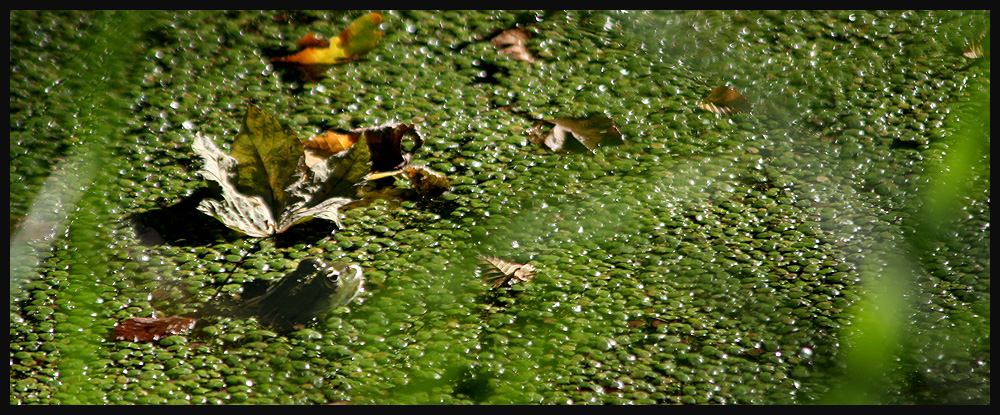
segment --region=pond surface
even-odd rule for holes
[[[382,42],[362,59],[333,66],[320,81],[303,80],[267,61],[310,31],[331,39],[362,12],[11,12],[11,303],[11,404],[129,403],[378,404],[561,404],[990,403],[989,12],[526,12],[384,11]],[[195,209],[209,191],[191,147],[195,132],[210,135],[227,150],[238,130],[249,98],[303,136],[399,122],[414,124],[425,142],[413,161],[447,175],[453,190],[438,198],[420,197],[406,181],[363,189],[342,211],[342,227],[317,219],[270,238],[249,238]],[[361,265],[367,282],[363,296],[308,327],[284,335],[250,318],[205,316],[193,330],[146,343],[112,340],[113,326],[128,318],[193,314],[218,295],[238,295],[247,282],[280,279],[307,257]],[[528,139],[538,119],[609,116],[625,138],[625,143],[577,153],[552,152]],[[536,277],[496,291],[486,285],[482,254],[536,267]],[[744,95],[753,111],[720,115],[698,107],[712,90],[725,84]],[[491,38],[517,27],[526,32],[529,61],[500,53]]]

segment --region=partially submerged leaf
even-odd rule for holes
[[[302,49],[295,54],[274,58],[271,62],[305,65],[332,65],[356,59],[374,48],[382,38],[383,32],[378,29],[383,19],[382,15],[378,13],[370,13],[355,20],[336,37],[327,42],[319,41],[311,32],[301,38],[296,42]]]
[[[116,324],[114,328],[114,338],[120,341],[143,342],[148,342],[157,341],[171,335],[181,334],[194,328],[197,321],[193,318],[178,316],[171,316],[162,318],[138,317],[127,319]]]
[[[494,289],[498,289],[504,286],[510,285],[513,281],[528,282],[532,281],[535,277],[537,269],[532,265],[528,264],[520,264],[494,257],[480,255],[479,258],[488,268],[484,273],[487,283]]]
[[[585,152],[592,151],[601,146],[616,145],[624,142],[624,137],[610,118],[602,114],[598,114],[590,117],[574,118],[559,118],[537,122],[529,133],[529,140],[548,149],[559,152]],[[548,123],[555,125],[549,130],[543,130]]]
[[[712,90],[706,97],[706,98],[696,106],[700,109],[718,114],[729,115],[744,112],[750,112],[752,107],[748,99],[737,91],[727,86],[719,86]]]
[[[526,45],[530,36],[526,30],[518,28],[504,31],[492,39],[491,42],[497,48],[499,53],[509,55],[514,59],[530,62],[534,62],[534,57],[528,51]]]

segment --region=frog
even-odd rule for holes
[[[240,304],[238,314],[255,317],[262,324],[282,333],[286,333],[301,328],[321,318],[336,309],[349,303],[363,293],[365,280],[360,266],[343,262],[333,262],[329,263],[317,258],[302,259],[294,271],[267,286],[265,291],[261,294],[249,297]]]

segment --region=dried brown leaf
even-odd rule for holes
[[[376,127],[352,130],[351,134],[358,133],[364,137],[371,152],[372,163],[371,172],[379,172],[396,170],[407,164],[413,153],[422,146],[423,140],[416,131],[413,124],[394,123]],[[403,140],[408,137],[413,141],[413,146],[408,153],[403,148]]]
[[[748,99],[737,91],[727,86],[719,86],[712,90],[706,97],[706,98],[696,106],[700,109],[718,114],[729,115],[744,112],[750,112],[752,107]]]
[[[529,140],[539,145],[558,152],[593,152],[597,147],[620,144],[624,141],[624,137],[619,131],[612,119],[602,114],[576,118],[571,117],[540,121],[529,132]],[[555,125],[549,131],[543,128],[549,124]]]
[[[479,260],[488,267],[484,272],[484,277],[488,285],[495,289],[509,285],[514,281],[529,282],[534,279],[537,271],[533,265],[527,264],[520,264],[494,257],[480,255]]]
[[[431,198],[439,196],[451,189],[450,183],[446,176],[440,173],[423,166],[408,166],[402,169],[403,174],[408,178],[416,191],[423,196]]]
[[[530,35],[523,29],[512,29],[505,31],[494,37],[491,41],[501,54],[508,54],[514,59],[530,62],[534,62],[534,57],[528,51],[526,45]]]

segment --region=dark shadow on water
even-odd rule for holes
[[[313,244],[336,233],[338,229],[336,224],[331,221],[320,219],[315,219],[295,225],[285,231],[272,237],[277,248],[285,248],[292,247],[299,244]]]
[[[127,218],[126,225],[132,228],[135,238],[141,245],[148,246],[168,245],[175,246],[206,246],[225,240],[232,240],[235,234],[219,221],[197,209],[198,204],[211,193],[208,188],[201,188],[179,202],[173,205],[160,209],[155,209],[131,215]]]

